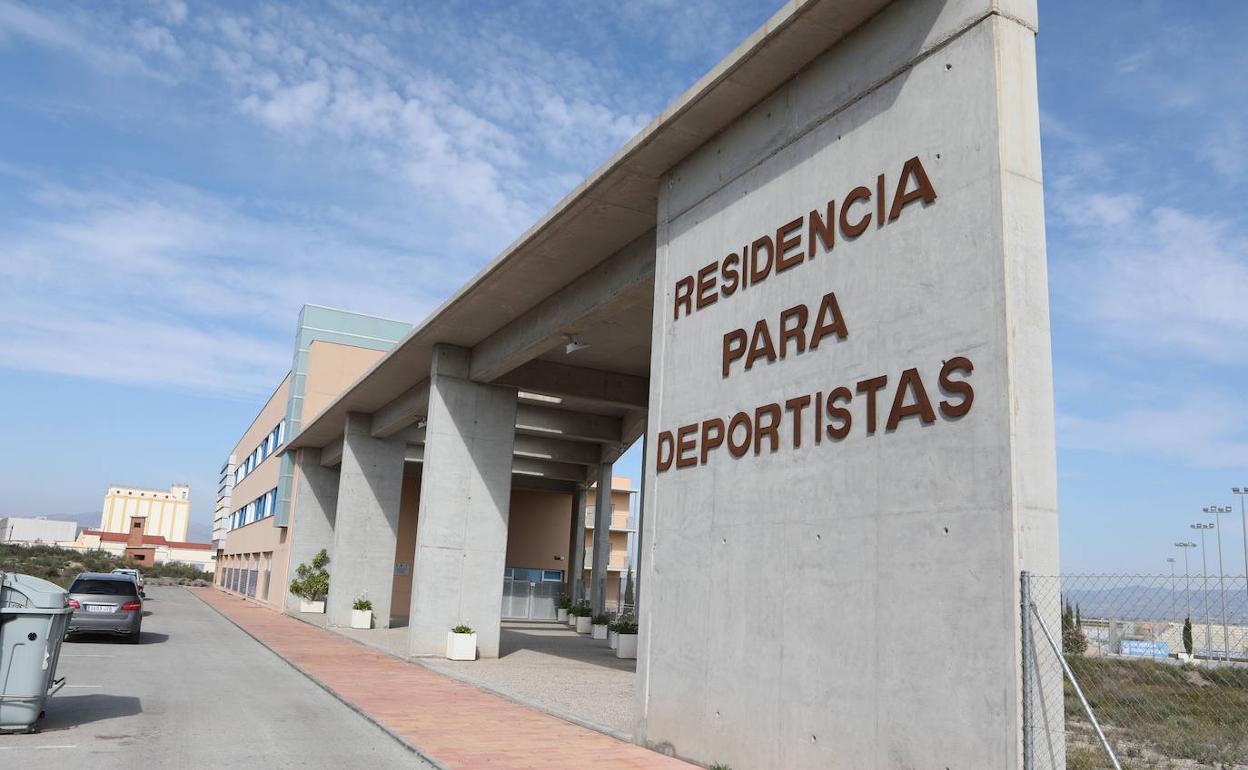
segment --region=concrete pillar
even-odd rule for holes
[[[573,494],[571,512],[573,532],[573,549],[570,555],[570,583],[573,601],[578,602],[584,598],[584,582],[585,518],[587,503],[587,488],[583,485],[579,485]]]
[[[640,587],[642,570],[645,514],[645,483],[648,446],[647,433],[642,434],[642,458],[640,476],[640,489],[638,497],[635,544],[636,551],[633,594],[634,610],[635,616],[640,617],[641,592]]]
[[[416,550],[413,562],[413,582],[409,630],[409,652],[414,655],[443,655],[448,631],[462,622],[476,629],[479,656],[498,657],[503,580],[508,529],[513,441],[516,415],[516,390],[468,381],[469,351],[449,345],[436,345],[433,353]]]
[[[321,449],[303,448],[299,449],[296,462],[294,494],[290,519],[289,579],[293,579],[298,565],[309,562],[323,548],[332,553],[339,481],[339,470],[320,465]],[[285,604],[287,610],[297,610],[299,599],[287,592]]]
[[[607,579],[610,554],[610,529],[613,508],[612,493],[612,482],[613,462],[604,462],[599,465],[599,475],[596,494],[594,525],[592,569],[592,610],[595,615],[605,611],[606,605]]]
[[[329,625],[349,625],[353,601],[364,596],[372,602],[376,627],[385,628],[390,626],[392,584],[406,446],[405,438],[378,439],[371,435],[371,415],[352,412],[347,415],[344,433],[334,541],[330,565],[330,587],[326,610]]]

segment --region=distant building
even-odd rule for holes
[[[211,543],[198,543],[171,541],[162,536],[143,534],[137,522],[133,533],[129,534],[86,529],[70,547],[80,551],[100,550],[121,556],[139,568],[154,564],[182,564],[196,567],[206,573],[213,573],[215,566],[214,551]]]
[[[78,534],[78,523],[71,521],[58,521],[40,517],[29,518],[7,517],[0,519],[0,542],[30,545],[63,545],[73,543]]]
[[[190,513],[189,485],[174,484],[167,491],[136,487],[116,486],[109,487],[104,500],[99,531],[128,535],[134,528],[134,522],[142,521],[142,534],[162,537],[169,541],[186,542]]]

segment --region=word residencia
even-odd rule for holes
[[[716,417],[658,433],[657,472],[707,464],[712,452],[725,448],[733,458],[778,451],[785,422],[794,450],[806,442],[839,441],[849,436],[856,422],[849,407],[856,393],[865,402],[864,427],[866,435],[875,435],[879,426],[877,395],[890,386],[888,375],[860,380],[852,386],[804,394],[724,417]],[[821,245],[824,251],[832,250],[838,230],[844,240],[861,236],[872,223],[872,190],[860,185],[846,195],[838,212],[835,201],[828,201],[824,215],[817,209],[777,228],[773,239],[771,233],[675,282],[673,323],[753,285],[815,257]],[[757,360],[784,361],[790,345],[799,354],[817,349],[826,336],[844,340],[849,332],[833,292],[823,295],[814,314],[803,304],[780,312],[776,346],[766,318],[758,321],[751,336],[742,327],[723,334],[722,377],[730,377],[733,363],[744,358],[744,369],[749,370]],[[944,362],[936,378],[939,389],[947,397],[935,404],[917,367],[904,370],[892,388],[892,401],[883,427],[890,433],[908,416],[930,425],[939,414],[946,419],[957,419],[970,411],[975,393],[967,379],[975,368],[969,359],[959,355]],[[932,204],[938,196],[917,156],[904,163],[891,203],[886,198],[886,175],[876,177],[874,217],[879,227],[900,217],[907,204],[916,201]]]

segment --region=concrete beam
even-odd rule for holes
[[[423,444],[409,444],[406,449],[404,459],[406,463],[421,463],[424,459],[424,448]]]
[[[580,398],[610,405],[644,410],[648,407],[649,384],[648,378],[533,359],[496,379],[496,384],[510,385],[524,391],[530,391],[555,396]]]
[[[375,412],[372,418],[372,435],[377,438],[388,438],[416,423],[427,415],[429,400],[429,382],[426,378]]]
[[[517,458],[522,457],[564,463],[572,463],[588,466],[596,465],[600,459],[600,450],[595,445],[580,441],[569,441],[530,435],[517,435],[514,440],[513,453]]]
[[[585,414],[524,404],[517,405],[515,429],[517,433],[570,440],[616,444],[620,442],[622,426],[620,418]]]
[[[653,280],[655,260],[655,232],[651,230],[635,240],[485,339],[473,349],[469,376],[471,380],[490,383],[562,342],[562,337],[613,313],[632,299],[631,292]]]
[[[319,462],[323,467],[334,467],[340,465],[343,456],[344,440],[340,440],[323,448],[319,452],[320,459]]]
[[[587,468],[582,465],[536,460],[523,457],[513,457],[512,466],[512,475],[518,475],[576,482],[585,482],[587,478]]]

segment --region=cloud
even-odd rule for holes
[[[298,308],[305,302],[348,308],[409,321],[421,320],[449,289],[463,280],[470,265],[446,263],[379,237],[390,225],[322,210],[285,211],[280,218],[262,218],[236,201],[224,200],[183,185],[148,177],[123,180],[109,177],[89,186],[37,185],[27,191],[34,212],[0,227],[0,323],[7,329],[0,341],[0,366],[237,394],[265,392],[289,364],[289,345]]]
[[[1063,413],[1058,415],[1057,426],[1060,446],[1067,449],[1077,449],[1164,459],[1180,466],[1213,469],[1241,469],[1248,465],[1248,418],[1242,410],[1242,401],[1221,390],[1201,389],[1184,393],[1160,406],[1133,406],[1112,414],[1092,417]]]

